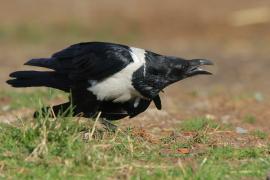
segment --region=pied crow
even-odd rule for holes
[[[187,60],[182,58],[162,55],[146,50],[119,44],[100,42],[86,42],[75,44],[54,54],[48,58],[44,58],[32,59],[25,63],[25,65],[42,67],[50,69],[50,71],[17,71],[10,74],[11,79],[6,82],[14,87],[36,87],[43,86],[58,89],[70,93],[69,102],[52,107],[55,114],[62,113],[73,105],[73,115],[75,116],[79,114],[85,117],[93,117],[101,110],[101,117],[111,120],[117,120],[128,116],[131,118],[145,111],[153,100],[157,109],[161,109],[161,102],[159,94],[164,88],[173,83],[192,76],[203,74],[212,74],[204,70],[199,66],[206,65],[213,65],[211,61],[204,59],[197,59]]]

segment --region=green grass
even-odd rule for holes
[[[47,90],[41,89],[35,91],[27,92],[5,91],[0,91],[0,98],[5,98],[9,100],[10,102],[8,105],[10,110],[18,109],[23,107],[30,108],[39,108],[45,101],[49,101],[58,98],[64,99],[63,98],[67,97],[67,94],[65,94],[57,90],[51,89]]]
[[[269,147],[248,147],[238,148],[230,145],[222,146],[210,146],[208,139],[210,135],[206,132],[219,128],[219,124],[217,122],[204,118],[197,117],[183,122],[180,128],[175,126],[175,131],[180,132],[192,131],[196,135],[188,139],[182,139],[176,136],[162,137],[158,143],[151,142],[144,138],[136,134],[132,128],[128,128],[120,130],[115,133],[107,131],[99,127],[95,127],[95,131],[92,131],[94,126],[94,121],[86,119],[70,118],[65,118],[61,117],[53,118],[44,117],[44,118],[21,120],[11,124],[0,124],[0,179],[104,179],[108,178],[131,179],[243,179],[247,178],[256,179],[260,179],[265,178],[270,166]],[[4,95],[10,97],[15,109],[16,108],[27,106],[32,101],[30,97],[40,96],[45,101],[53,97],[64,96],[56,92],[39,91],[30,93],[12,93],[10,92]],[[195,151],[188,154],[180,154],[175,151],[179,148],[187,147],[186,148],[192,149],[197,145],[206,145],[207,148],[201,153]],[[170,150],[174,153],[164,155],[163,150]]]
[[[185,131],[201,131],[206,129],[204,128],[218,128],[218,124],[210,119],[206,118],[203,118],[200,117],[196,118],[190,119],[186,121],[185,120],[182,124],[181,122],[181,129]]]
[[[259,138],[263,140],[267,138],[267,133],[264,132],[260,130],[256,130],[251,133],[253,136],[254,136]]]
[[[246,115],[244,118],[244,122],[251,124],[254,124],[256,121],[256,117],[252,115]]]

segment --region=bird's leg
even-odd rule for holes
[[[105,118],[99,118],[100,123],[104,125],[106,127],[103,127],[107,130],[112,132],[116,132],[116,131],[118,127]]]

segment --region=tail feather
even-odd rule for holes
[[[68,92],[69,92],[71,85],[71,81],[65,77],[65,76],[52,71],[46,71],[42,72],[38,71],[17,71],[10,74],[10,77],[14,78],[7,81],[8,84],[14,87],[38,87],[42,86],[54,88]]]
[[[14,71],[16,72],[12,72],[9,76],[13,78],[22,79],[26,79],[41,78],[47,77],[54,74],[54,72],[50,71],[41,71],[43,72],[39,71]]]
[[[33,66],[43,67],[51,69],[54,69],[52,70],[56,69],[56,65],[54,59],[55,58],[39,58],[35,59],[32,59],[25,63],[24,65],[28,65]]]

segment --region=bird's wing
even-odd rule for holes
[[[132,60],[129,48],[126,46],[114,44],[94,42],[88,43],[81,43],[73,45],[59,52],[53,54],[51,58],[43,59],[33,59],[27,62],[26,65],[38,66],[52,69],[59,73],[66,74],[69,79],[74,80],[99,80],[107,77],[119,71],[128,65]]]

